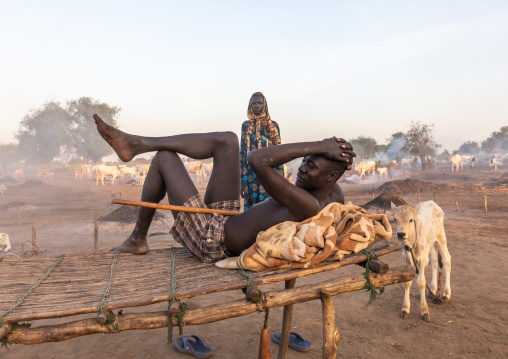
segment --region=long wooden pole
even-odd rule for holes
[[[277,359],[286,359],[287,355],[292,318],[293,310],[293,306],[294,305],[290,304],[285,306],[284,305],[283,320],[282,328]],[[296,277],[285,281],[285,289],[290,289],[294,288],[296,281]]]
[[[223,215],[230,216],[240,214],[240,212],[232,211],[221,210],[217,210],[205,208],[199,208],[180,206],[168,205],[164,205],[155,203],[136,201],[125,200],[119,199],[113,199],[110,203],[118,204],[148,208],[162,209],[167,210],[187,212],[198,213],[202,213],[213,214],[215,213]]]
[[[7,338],[10,343],[27,344],[38,344],[48,342],[56,342],[70,339],[80,336],[97,333],[111,333],[114,326],[114,332],[138,329],[152,329],[168,327],[168,318],[167,311],[147,313],[131,313],[120,315],[115,315],[115,320],[110,326],[100,325],[96,322],[95,318],[82,320],[63,324],[43,326],[35,328],[20,327],[8,334]],[[363,274],[358,274],[353,276],[332,279],[323,282],[291,289],[267,292],[267,308],[270,308],[305,302],[321,298],[322,289],[332,296],[347,292],[365,290],[365,278]],[[185,325],[200,325],[249,314],[257,311],[256,303],[247,302],[243,299],[213,305],[206,307],[187,310],[183,319]],[[415,275],[414,269],[408,265],[391,269],[385,274],[370,274],[371,282],[377,288],[397,283],[406,282],[413,279]],[[172,325],[177,326],[177,318],[172,318]]]

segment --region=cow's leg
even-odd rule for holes
[[[420,292],[421,302],[420,300],[421,319],[427,322],[430,322],[430,316],[427,305],[425,292],[426,288],[425,268],[428,262],[428,255],[422,255],[419,263],[417,263],[419,271],[419,274],[417,280],[417,284],[419,288]]]
[[[402,318],[405,319],[409,316],[410,310],[410,290],[412,283],[412,281],[407,281],[409,282],[405,282],[401,283],[405,291],[401,315]],[[412,266],[413,264],[406,251],[404,251],[406,250],[402,251],[402,255],[403,263],[407,265],[411,265]]]
[[[431,293],[429,293],[429,298],[431,298],[436,297],[438,293],[438,283],[439,269],[437,252],[433,244],[430,248],[429,253],[430,260],[432,268],[432,276],[430,288]]]
[[[448,250],[447,245],[446,235],[443,226],[438,233],[436,237],[438,245],[438,251],[441,256],[443,264],[444,280],[444,287],[443,300],[449,300],[451,297],[451,286],[450,282],[451,268],[451,256]]]

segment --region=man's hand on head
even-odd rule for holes
[[[337,138],[335,135],[333,138],[336,142],[340,144],[340,148],[344,151],[339,154],[340,156],[341,157],[337,160],[341,160],[345,159],[348,163],[347,170],[351,170],[351,166],[353,163],[353,158],[357,156],[355,152],[353,152],[353,147],[349,142],[342,138]]]

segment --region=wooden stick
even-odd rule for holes
[[[375,273],[379,273],[382,274],[386,273],[389,269],[389,265],[386,263],[380,260],[372,259],[370,262],[369,270]],[[367,261],[364,261],[357,264],[360,265],[364,267],[367,265]]]
[[[434,202],[436,202],[436,194],[434,191]]]
[[[375,197],[374,193],[372,193],[372,199],[376,198]]]
[[[484,196],[485,209],[485,213],[489,212],[488,211],[487,195],[487,193],[485,193]]]
[[[338,278],[314,284],[286,290],[267,292],[267,307],[271,308],[280,306],[305,302],[321,298],[321,291],[326,289],[331,296],[347,292],[365,291],[365,278],[362,273],[354,276]],[[63,324],[43,326],[32,328],[21,327],[10,333],[7,337],[10,343],[27,344],[35,344],[67,340],[76,337],[96,333],[110,333],[111,328],[97,324],[96,319],[92,318]],[[249,314],[258,311],[255,303],[246,302],[244,298],[237,300],[201,308],[187,310],[184,319],[184,325],[200,325]],[[134,313],[115,316],[115,323],[118,327],[117,332],[126,330],[141,329],[153,329],[167,327],[168,323],[167,310],[149,313]],[[377,288],[397,283],[406,282],[413,279],[415,275],[414,269],[408,265],[389,270],[386,274],[370,274],[372,284]],[[177,325],[176,318],[172,318],[173,325]]]
[[[323,352],[322,359],[333,359],[337,357],[337,349],[340,338],[340,336],[335,326],[335,311],[333,305],[333,301],[331,297],[331,292],[325,289],[321,290],[321,296],[323,319]]]
[[[18,225],[21,225],[21,221],[20,210],[19,203],[17,203],[17,213]]]
[[[32,225],[32,241],[33,253],[33,257],[36,257],[38,253],[36,238],[36,230],[35,225]]]
[[[278,354],[277,359],[285,359],[287,356],[288,347],[289,341],[289,337],[291,329],[292,316],[293,310],[293,305],[292,304],[284,306],[282,330],[279,345],[279,350]],[[294,288],[296,282],[296,278],[285,281],[285,289],[290,289]]]
[[[418,203],[420,203],[420,191],[418,188],[417,202]]]
[[[456,213],[458,210],[458,202],[459,201],[455,200],[456,208]]]
[[[104,325],[106,322],[108,318],[109,314],[109,312],[104,312],[97,315],[96,320],[97,324],[102,325]]]
[[[221,210],[217,210],[205,208],[199,208],[180,206],[168,205],[164,205],[153,203],[148,202],[134,201],[118,199],[113,199],[110,203],[116,204],[120,204],[132,206],[137,206],[147,208],[151,208],[168,210],[177,211],[197,213],[206,213],[211,214],[215,213],[223,215],[230,216],[240,214],[240,212],[232,211]]]
[[[94,253],[97,254],[98,254],[98,214],[96,209],[94,212]]]

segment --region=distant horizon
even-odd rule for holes
[[[1,143],[15,143],[14,134],[24,116],[52,100],[60,103],[86,96],[122,108],[118,121],[122,131],[149,136],[229,130],[239,134],[251,94],[259,90],[266,96],[271,117],[280,125],[282,142],[312,141],[334,136],[350,139],[362,136],[373,137],[380,145],[396,131],[406,132],[412,120],[434,125],[435,141],[451,153],[468,141],[481,142],[508,123],[508,66],[508,1],[454,0],[379,3],[373,0],[356,3],[319,2],[311,5],[305,1],[260,2],[255,6],[229,1],[155,2],[137,3],[85,1],[68,2],[52,1],[41,3],[26,0],[2,5],[0,28],[6,34],[0,87]]]

